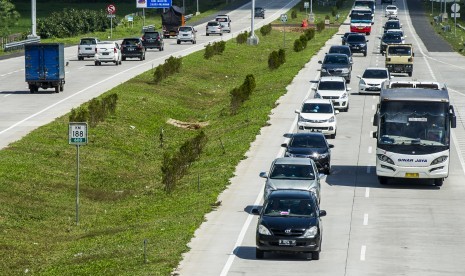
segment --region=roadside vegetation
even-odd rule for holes
[[[153,70],[148,71],[105,93],[98,98],[114,97],[114,113],[110,112],[94,126],[89,128],[89,144],[80,148],[80,202],[79,225],[76,225],[75,200],[76,148],[68,144],[68,124],[71,113],[58,118],[53,122],[39,128],[0,152],[0,195],[2,203],[0,210],[0,271],[6,275],[30,274],[39,275],[168,275],[179,263],[182,253],[188,251],[187,244],[204,219],[204,215],[218,207],[217,197],[228,185],[238,163],[243,159],[251,143],[267,123],[268,117],[278,98],[286,93],[286,87],[309,60],[337,32],[337,28],[326,28],[307,41],[307,47],[296,53],[291,44],[304,33],[293,30],[285,34],[286,46],[283,50],[283,33],[279,30],[273,30],[265,36],[260,36],[260,42],[256,47],[237,43],[234,39],[226,42],[223,53],[205,59],[203,50],[182,58],[180,70],[155,84]],[[253,76],[253,87],[242,102],[231,111],[232,91],[245,85],[251,86]],[[270,52],[285,50],[285,62],[275,69],[267,68]],[[332,9],[313,6],[318,19],[324,18]],[[295,9],[296,19],[305,17],[302,2]],[[352,3],[346,3],[339,13],[345,18]],[[176,179],[176,185],[171,185],[170,177]],[[92,100],[79,108],[88,108]],[[181,164],[183,168],[176,168],[175,164]]]

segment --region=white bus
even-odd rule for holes
[[[450,140],[451,128],[456,128],[456,118],[453,106],[449,103],[449,97],[446,85],[434,82],[398,81],[386,81],[381,89],[380,100],[372,125],[377,126],[377,131],[373,133],[373,138],[377,138],[376,161],[376,173],[381,184],[386,184],[389,179],[401,178],[424,179],[432,179],[436,186],[442,186],[444,178],[448,177],[450,156]]]

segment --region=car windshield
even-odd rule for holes
[[[291,141],[290,140],[289,146],[293,147],[306,148],[326,148],[327,146],[326,144],[323,136],[319,136],[313,135],[315,136],[294,136]]]
[[[316,217],[316,209],[313,202],[309,199],[293,199],[273,198],[275,199],[270,199],[264,207],[264,215],[267,216],[277,216],[275,217],[284,216],[307,217]]]
[[[365,70],[364,74],[363,74],[362,78],[375,79],[386,79],[388,78],[388,74],[386,70]]]
[[[144,36],[145,38],[154,39],[159,37],[159,33],[145,33]]]
[[[331,47],[329,51],[329,53],[339,53],[346,54],[348,56],[352,55],[351,54],[350,48],[346,47]]]
[[[400,25],[398,21],[393,21],[389,22],[386,22],[385,27],[387,29],[399,29],[400,27]]]
[[[383,35],[383,39],[388,40],[394,40],[401,41],[401,39],[402,39],[400,34],[398,33],[386,33]]]
[[[320,81],[318,86],[318,90],[345,90],[344,82],[340,81]]]
[[[94,45],[96,44],[96,40],[94,39],[83,39],[80,41],[80,45]]]
[[[129,46],[133,45],[137,45],[139,42],[138,40],[134,39],[132,40],[124,40],[122,44],[123,45]]]
[[[284,179],[305,180],[314,180],[315,176],[312,165],[307,165],[285,164],[275,164],[275,165],[271,172],[270,177],[272,179]]]
[[[219,22],[228,22],[227,18],[220,17],[222,18],[216,18],[216,21]]]
[[[208,22],[207,26],[217,26],[220,24],[217,22]]]
[[[398,9],[394,6],[387,6],[386,9],[389,10],[395,10]]]
[[[328,114],[333,113],[333,109],[331,105],[330,104],[322,103],[306,103],[303,105],[302,112],[303,113],[324,113]]]
[[[388,53],[391,55],[408,56],[412,55],[411,54],[411,48],[407,47],[390,46],[388,49]]]
[[[327,55],[324,60],[324,63],[327,64],[347,64],[349,63],[347,55],[337,55],[335,56],[331,55]]]
[[[179,31],[184,32],[188,32],[192,31],[192,28],[190,27],[181,27],[180,26]]]
[[[362,43],[366,43],[364,42],[366,41],[364,36],[362,35],[349,35],[347,39],[348,42]]]

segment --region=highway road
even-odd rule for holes
[[[415,54],[413,78],[421,80],[434,80],[447,83],[452,101],[456,108],[458,127],[453,131],[452,140],[450,175],[440,189],[429,183],[402,182],[383,186],[378,183],[375,173],[375,139],[371,138],[372,120],[379,97],[375,95],[357,95],[358,76],[367,67],[379,66],[384,68],[384,57],[379,54],[379,39],[385,19],[381,5],[377,6],[374,29],[368,40],[369,53],[367,57],[355,53],[351,85],[350,112],[338,114],[338,130],[336,139],[329,141],[335,145],[332,154],[332,174],[326,177],[322,184],[322,195],[321,208],[327,211],[328,215],[322,218],[324,230],[322,250],[319,261],[306,260],[304,256],[272,253],[265,255],[265,259],[255,260],[255,236],[257,216],[250,214],[251,207],[261,205],[264,180],[258,176],[259,172],[268,170],[273,159],[284,155],[280,144],[286,141],[282,134],[294,131],[297,117],[293,111],[299,108],[303,100],[312,94],[310,81],[319,79],[319,64],[330,45],[341,44],[340,35],[349,30],[348,24],[340,27],[339,34],[333,37],[319,53],[310,60],[287,88],[288,93],[279,99],[279,105],[273,110],[269,121],[271,125],[263,128],[247,154],[247,158],[239,164],[229,189],[221,194],[222,207],[206,216],[206,220],[196,232],[195,237],[189,244],[191,248],[177,269],[175,274],[188,276],[213,275],[354,275],[465,275],[465,216],[463,216],[465,191],[465,130],[464,126],[465,100],[464,85],[465,57],[453,52],[428,52],[424,42],[417,36],[410,20],[405,0],[397,0],[396,4],[400,9],[399,16],[407,37],[405,42],[414,44]]]
[[[52,89],[48,90],[41,90],[37,93],[31,94],[25,81],[24,62],[24,56],[0,60],[0,149],[19,139],[31,131],[42,125],[46,124],[67,113],[73,108],[138,75],[157,66],[170,56],[184,56],[203,49],[210,42],[221,40],[227,40],[237,36],[241,32],[245,30],[250,31],[251,2],[229,13],[232,20],[232,32],[223,34],[223,36],[205,36],[205,22],[197,26],[197,44],[193,45],[188,43],[176,44],[176,39],[165,39],[165,50],[161,52],[154,49],[148,50],[145,62],[134,59],[129,59],[118,66],[108,63],[101,66],[95,66],[91,58],[81,62],[77,60],[77,46],[65,48],[65,58],[69,65],[66,68],[66,82],[63,93],[55,94]],[[299,1],[270,0],[272,1],[256,1],[256,5],[266,8],[266,19],[255,19],[255,29],[276,20],[283,13],[295,5]],[[134,36],[140,35],[139,30],[135,30]]]
[[[340,27],[339,34],[333,37],[320,52],[311,59],[288,87],[288,93],[278,100],[279,105],[270,114],[270,126],[264,127],[251,146],[246,158],[239,165],[228,189],[220,195],[221,207],[206,216],[206,220],[198,230],[189,245],[191,249],[184,257],[175,274],[190,276],[225,275],[459,275],[465,275],[465,217],[462,213],[465,208],[465,161],[465,94],[461,88],[465,86],[465,58],[453,52],[429,52],[412,27],[405,0],[397,0],[396,4],[400,9],[399,16],[407,36],[407,42],[415,44],[415,57],[413,78],[424,80],[435,80],[447,83],[458,118],[457,128],[453,132],[450,175],[440,189],[432,185],[407,182],[383,186],[379,185],[374,171],[375,161],[375,140],[371,138],[372,120],[378,95],[357,95],[358,76],[369,66],[384,66],[384,59],[379,53],[379,37],[384,19],[381,6],[377,7],[376,23],[369,39],[369,53],[367,57],[355,53],[352,77],[349,112],[338,114],[338,131],[336,139],[329,141],[335,145],[332,156],[332,174],[323,179],[321,207],[329,213],[322,219],[324,229],[322,250],[319,261],[307,260],[298,255],[267,254],[264,260],[255,260],[255,233],[257,217],[250,214],[251,207],[261,205],[264,180],[258,176],[259,172],[268,170],[273,159],[284,154],[280,144],[285,141],[284,134],[295,130],[296,116],[294,110],[299,108],[303,100],[311,95],[312,80],[318,80],[319,63],[330,45],[340,44],[340,35],[349,30],[348,24]],[[69,62],[64,93],[43,92],[30,94],[24,81],[24,57],[0,61],[0,149],[36,128],[70,111],[70,109],[155,66],[171,55],[184,55],[203,48],[207,41],[221,38],[204,36],[204,25],[199,25],[198,45],[176,45],[174,40],[166,40],[165,52],[149,51],[146,61],[125,61],[122,66],[94,66],[91,60],[81,62],[76,59],[76,47],[67,48],[65,54]],[[268,10],[266,21],[257,19],[257,23],[269,23],[298,1],[255,1]],[[250,4],[230,13],[233,25],[232,37],[250,25]]]

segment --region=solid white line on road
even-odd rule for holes
[[[372,105],[372,110],[375,110],[375,105]]]
[[[371,117],[370,122],[373,123],[374,119],[375,118]]]
[[[363,225],[366,226],[368,225],[368,214],[364,214]]]
[[[366,246],[364,245],[362,245],[361,250],[360,259],[361,261],[365,261],[366,250]]]
[[[368,149],[368,153],[371,154],[372,152],[372,146],[369,146]]]
[[[370,188],[367,187],[365,191],[365,197],[368,198],[370,193]]]
[[[4,97],[7,97],[11,95],[12,94],[8,94],[4,95]]]
[[[371,172],[371,167],[369,166],[367,166],[367,174],[370,174]]]

